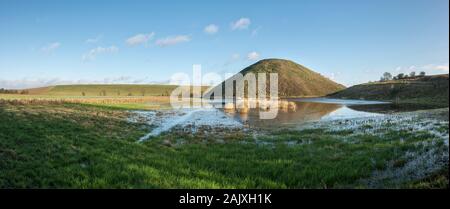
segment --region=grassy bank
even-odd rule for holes
[[[434,154],[438,155],[448,148],[431,130],[448,135],[448,125],[437,123],[430,129],[419,131],[387,129],[377,134],[367,134],[344,130],[332,130],[318,127],[302,130],[284,130],[268,133],[230,132],[221,134],[220,139],[216,135],[209,133],[188,134],[175,130],[152,139],[144,143],[136,143],[137,139],[153,128],[150,124],[126,122],[132,113],[120,109],[76,104],[17,104],[1,103],[0,109],[0,188],[365,188],[369,187],[410,188],[440,188],[448,186],[448,179],[442,171],[443,167],[419,178],[404,178],[406,181],[396,181],[394,177],[379,178],[385,172],[402,168],[415,159],[410,157],[407,153],[427,154],[431,145]]]
[[[166,96],[143,96],[121,97],[106,97],[95,96],[97,97],[86,96],[82,97],[78,96],[63,96],[41,95],[30,95],[8,94],[0,94],[0,103],[7,103],[13,105],[41,104],[64,104],[68,103],[77,104],[87,104],[93,106],[107,107],[128,110],[151,110],[166,109],[170,108],[170,97]]]
[[[352,99],[359,99],[374,100],[389,101],[399,105],[418,105],[428,108],[449,107],[449,79],[448,74],[445,75],[440,75],[420,77],[400,80],[395,80],[380,82],[374,82],[363,84],[353,86],[336,93],[328,96],[333,98]]]

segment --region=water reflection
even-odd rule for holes
[[[348,119],[376,116],[389,113],[403,111],[411,111],[422,107],[406,107],[378,101],[352,100],[333,99],[323,98],[294,98],[286,100],[279,101],[279,110],[276,118],[272,119],[260,119],[260,109],[264,109],[258,103],[259,108],[254,108],[240,107],[231,101],[225,101],[224,106],[218,109],[231,119],[239,122],[250,128],[260,128],[297,127],[307,122],[323,120]],[[200,102],[198,107],[193,109],[203,109]],[[218,107],[216,103],[210,103],[211,106]],[[210,121],[215,121],[209,117]]]
[[[159,123],[152,133],[150,133],[145,137],[156,135],[162,132],[178,126],[193,128],[205,126],[217,127],[221,128],[228,127],[242,127],[242,124],[248,128],[257,129],[269,129],[299,127],[307,122],[333,120],[340,119],[351,120],[356,118],[377,116],[388,113],[401,111],[405,108],[383,102],[377,102],[357,100],[341,100],[322,98],[316,98],[312,99],[291,99],[280,101],[274,104],[279,104],[279,110],[276,118],[272,119],[260,119],[260,112],[263,108],[258,104],[259,108],[237,108],[237,105],[227,101],[225,107],[216,103],[209,104],[217,108],[210,108],[198,105],[194,108],[187,108],[162,111],[161,115],[155,114],[149,115],[155,125]]]
[[[225,110],[224,111],[227,115],[237,120],[250,127],[265,128],[271,128],[275,126],[283,126],[298,125],[310,121],[316,121],[344,106],[343,105],[335,104],[320,103],[302,102],[296,102],[296,110],[288,109],[281,109],[279,110],[276,118],[274,119],[261,120],[259,117],[259,109],[253,108],[248,110],[248,112],[244,112]]]
[[[245,112],[240,112],[235,109],[227,110],[221,109],[226,115],[246,125],[251,128],[270,128],[285,127],[300,126],[307,122],[323,120],[346,119],[375,116],[383,114],[379,111],[370,111],[376,109],[381,109],[386,110],[392,106],[383,102],[378,102],[355,100],[341,100],[321,98],[315,98],[313,99],[289,99],[290,102],[294,102],[297,108],[293,109],[280,109],[278,112],[277,117],[273,119],[261,120],[259,116],[259,108],[252,108]]]

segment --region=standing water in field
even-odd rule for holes
[[[145,115],[151,125],[156,126],[151,132],[141,138],[139,141],[144,141],[152,137],[175,128],[187,129],[194,134],[200,127],[206,127],[226,129],[247,128],[262,129],[291,128],[300,127],[309,122],[359,118],[377,116],[383,115],[385,113],[377,113],[382,111],[372,111],[374,106],[379,106],[379,109],[385,110],[390,107],[385,102],[354,100],[345,100],[321,98],[311,98],[307,99],[288,99],[287,101],[295,104],[295,108],[279,109],[276,119],[259,119],[259,109],[253,108],[246,111],[239,111],[238,109],[206,108],[176,109],[160,111]],[[365,106],[370,107],[365,110]],[[141,111],[140,115],[143,115]]]

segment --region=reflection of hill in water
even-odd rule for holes
[[[286,126],[287,125],[294,125],[299,124],[310,121],[316,121],[320,119],[324,116],[342,107],[342,105],[336,104],[317,103],[303,102],[295,102],[297,106],[296,111],[286,110],[286,111],[279,109],[276,119],[261,120],[259,117],[259,109],[252,109],[247,113],[243,114],[236,112],[231,113],[227,113],[227,115],[231,116],[245,124],[247,124],[251,127],[255,127],[262,128],[272,127],[280,125]]]

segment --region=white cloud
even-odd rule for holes
[[[240,54],[236,53],[235,53],[231,55],[231,59],[234,60],[238,60],[240,58]]]
[[[99,35],[94,38],[90,38],[85,41],[85,43],[91,44],[98,43],[102,37],[103,36]]]
[[[405,67],[404,66],[400,66],[395,69],[396,73],[402,73],[409,74],[409,73],[414,71],[414,72],[418,73],[422,71],[426,73],[427,74],[440,74],[449,73],[449,64],[427,64],[429,65],[417,66],[413,65]]]
[[[37,87],[50,86],[64,83],[59,78],[43,79],[35,79],[21,78],[23,79],[9,80],[1,80],[0,78],[0,88],[13,89],[18,89],[33,88]]]
[[[214,24],[211,24],[209,25],[204,28],[204,32],[207,34],[211,34],[210,35],[217,33],[219,31],[219,27],[218,26]]]
[[[188,42],[191,40],[189,36],[185,35],[180,35],[176,36],[172,36],[156,40],[155,44],[161,47],[164,47],[178,44],[184,42]]]
[[[126,42],[129,46],[134,46],[142,44],[145,44],[154,37],[155,34],[156,33],[152,32],[148,34],[138,34],[127,39]]]
[[[449,64],[439,65],[435,65],[431,64],[429,65],[423,66],[424,69],[437,71],[441,71],[443,73],[448,73],[449,71]]]
[[[234,55],[233,53],[224,64],[224,66],[227,66],[236,62],[240,60],[241,56],[239,53],[234,53]]]
[[[253,37],[258,35],[259,31],[262,27],[261,26],[259,27],[255,28],[257,29],[252,30],[251,36]]]
[[[92,49],[88,52],[83,55],[82,58],[83,61],[90,61],[95,60],[95,59],[98,54],[109,53],[115,53],[119,51],[119,49],[115,46],[112,46],[108,47],[99,47]]]
[[[139,78],[127,76],[121,76],[117,77],[110,77],[95,79],[85,79],[71,80],[59,78],[34,78],[32,79],[28,78],[24,78],[13,80],[4,80],[0,79],[0,88],[11,89],[22,89],[42,87],[59,85],[82,84],[169,84],[169,81],[154,81],[147,77],[139,77]]]
[[[248,18],[240,18],[240,19],[233,23],[231,25],[232,30],[237,30],[248,29],[248,28],[251,23],[250,19]]]
[[[252,52],[248,54],[247,57],[248,60],[255,61],[259,59],[260,55],[260,54],[256,52]]]
[[[58,42],[53,42],[55,43],[51,43],[41,48],[41,52],[42,51],[45,53],[51,53],[60,47],[62,45]]]

